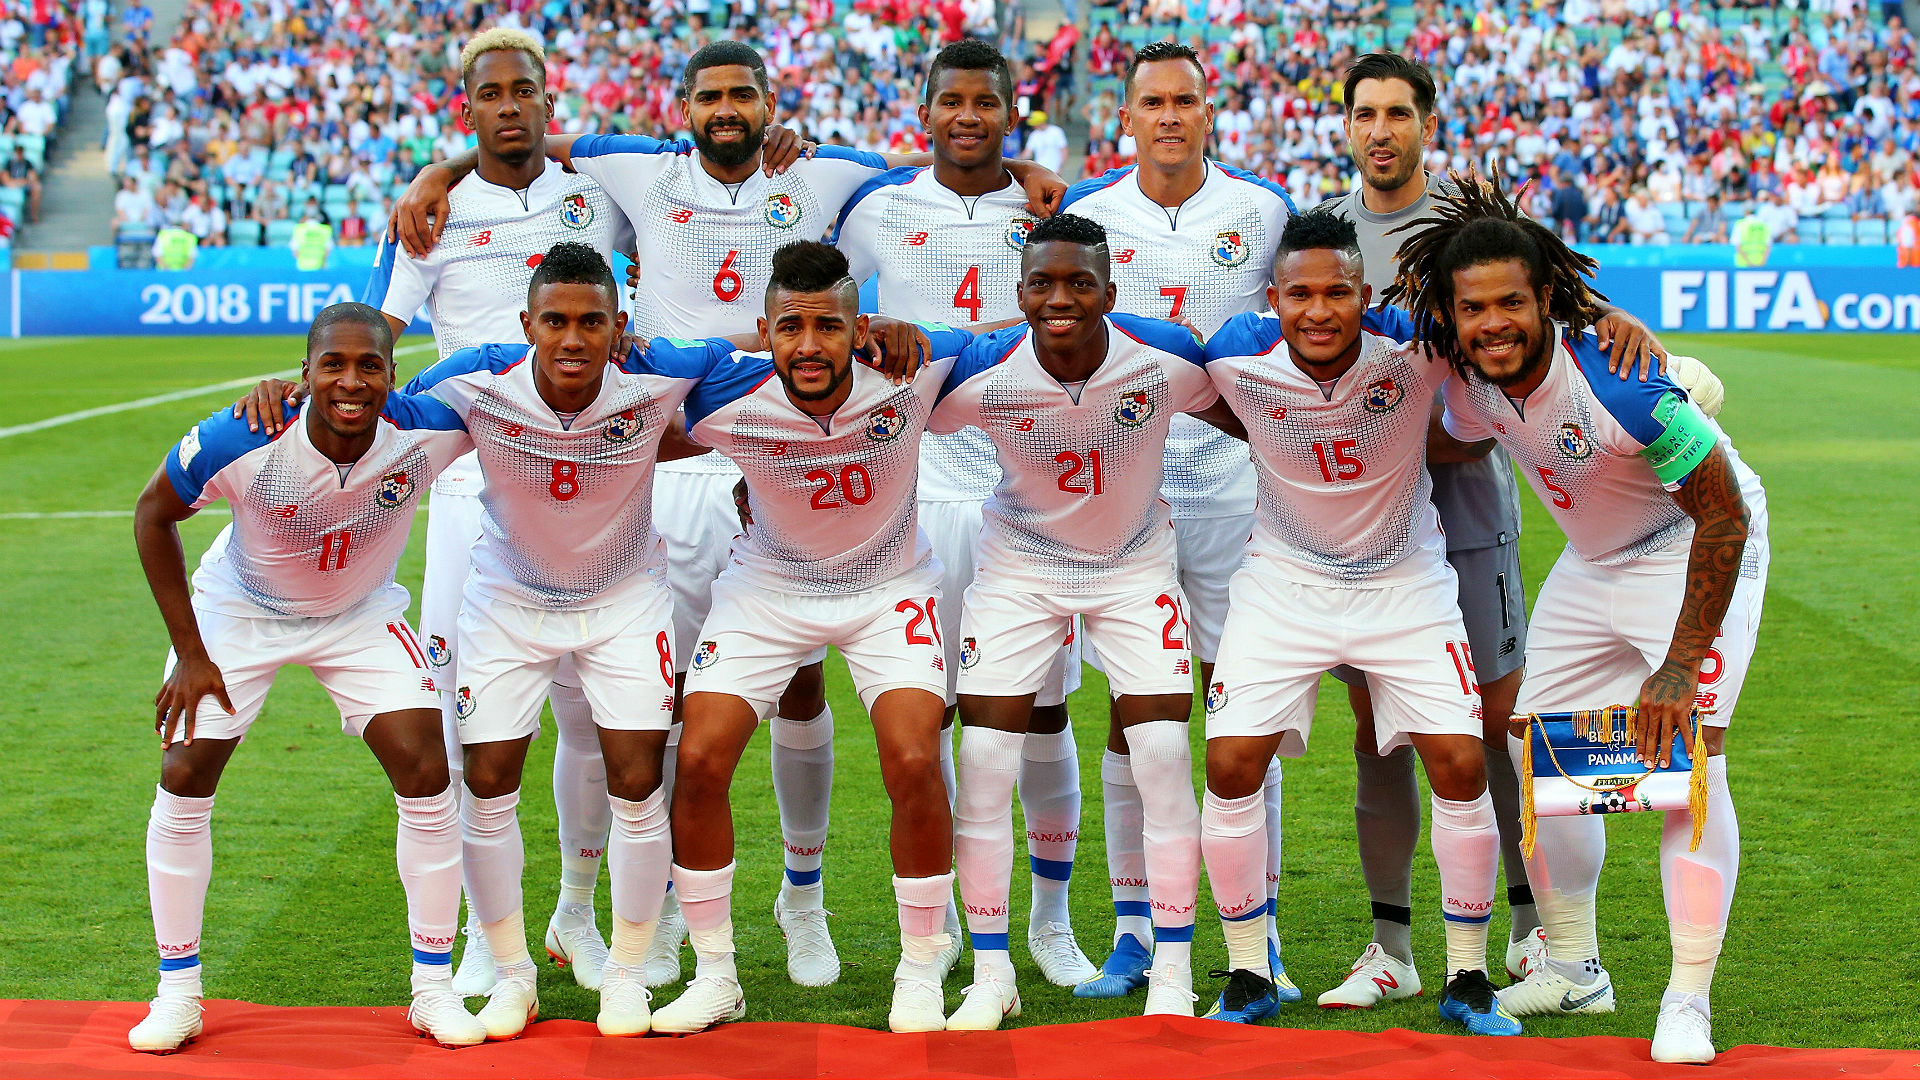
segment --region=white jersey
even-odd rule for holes
[[[662,546],[652,527],[652,479],[661,433],[703,369],[650,369],[647,354],[635,348],[623,369],[608,366],[597,398],[570,421],[562,421],[537,393],[531,346],[491,344],[457,353],[416,378],[407,389],[429,393],[450,405],[470,431],[487,480],[481,498],[485,511],[470,584],[481,595],[529,607],[575,611],[611,605],[653,586],[665,567]]]
[[[457,416],[438,401],[389,394],[372,446],[359,460],[344,469],[313,447],[304,410],[288,410],[288,423],[277,438],[249,430],[224,407],[190,430],[168,454],[165,467],[177,495],[196,510],[224,497],[232,507],[233,523],[227,541],[208,550],[193,578],[196,606],[240,617],[327,617],[349,610],[380,590],[394,590],[400,609],[407,604],[406,590],[393,582],[397,562],[405,547],[419,496],[438,474],[472,446]]]
[[[1683,572],[1687,564],[1694,527],[1692,520],[1669,494],[1714,443],[1722,447],[1731,463],[1752,519],[1742,573],[1756,572],[1766,554],[1766,497],[1756,474],[1741,461],[1723,432],[1666,375],[1620,380],[1607,372],[1607,361],[1591,333],[1573,337],[1558,323],[1551,325],[1555,345],[1543,383],[1523,400],[1510,399],[1501,389],[1472,374],[1447,386],[1445,426],[1458,440],[1495,438],[1506,448],[1581,558],[1597,566],[1634,572]]]
[[[494,342],[516,342],[526,337],[519,318],[533,270],[553,244],[573,239],[606,255],[632,244],[632,232],[620,210],[590,178],[568,172],[557,163],[548,161],[545,171],[523,192],[490,183],[474,172],[450,191],[448,221],[433,251],[417,260],[389,236],[380,248],[362,301],[399,320],[409,320],[425,305],[441,360],[461,349]],[[456,463],[435,482],[434,491],[447,494],[479,494],[482,476],[477,460],[469,456]]]
[[[830,594],[866,592],[928,561],[929,546],[918,526],[915,492],[921,436],[959,352],[973,337],[965,332],[930,327],[935,360],[902,386],[861,362],[853,363],[850,395],[831,417],[817,418],[794,407],[765,353],[735,352],[723,344],[654,342],[653,354],[676,348],[702,354],[715,373],[688,396],[686,409],[691,437],[732,458],[746,476],[751,523],[733,546],[732,559],[756,585],[781,593]],[[690,355],[684,366],[699,366],[703,357]]]
[[[1176,413],[1205,409],[1219,398],[1203,369],[1204,351],[1184,328],[1158,320],[1115,314],[1107,317],[1107,357],[1075,395],[1039,365],[1025,323],[978,338],[962,353],[950,378],[951,389],[936,408],[929,430],[946,431],[972,424],[993,440],[1003,475],[983,512],[976,581],[1002,587],[1039,589],[1052,593],[1097,594],[1172,576],[1175,540],[1166,503],[1159,498],[1168,426]]]
[[[1247,428],[1258,479],[1259,496],[1249,554],[1287,578],[1304,584],[1380,588],[1420,583],[1439,572],[1446,552],[1425,461],[1431,402],[1450,370],[1421,349],[1372,333],[1372,319],[1365,321],[1357,362],[1330,384],[1316,381],[1291,358],[1277,315],[1248,313],[1230,320],[1207,345],[1207,370],[1216,387]]]
[[[894,169],[868,181],[853,197],[838,221],[833,241],[847,255],[856,282],[877,274],[880,313],[908,321],[962,324],[1020,318],[1017,291],[1026,236],[1035,223],[1027,209],[1025,188],[1011,180],[1000,190],[977,197],[963,197],[940,184],[930,166]],[[921,442],[920,501],[985,501],[1000,475],[992,443],[980,431],[970,428],[948,434],[931,434]]]
[[[753,332],[763,309],[773,252],[797,240],[820,240],[859,187],[888,168],[884,157],[827,145],[772,179],[757,168],[741,185],[723,185],[704,168],[694,145],[685,139],[669,142],[638,135],[599,134],[576,137],[570,153],[573,168],[597,181],[626,214],[642,244],[640,280],[633,297],[632,333],[642,339],[661,337],[691,339]],[[731,472],[732,464],[718,454],[667,462],[662,468],[673,472]]]
[[[1117,293],[1116,311],[1153,318],[1186,320],[1208,337],[1234,315],[1267,308],[1266,293],[1281,232],[1294,207],[1283,188],[1256,175],[1210,160],[1200,189],[1177,208],[1164,207],[1147,197],[1140,187],[1137,166],[1127,166],[1071,186],[1060,209],[1092,219],[1107,230]],[[1246,445],[1191,417],[1177,417],[1168,438],[1165,495],[1176,518],[1246,515],[1254,509],[1256,487]]]

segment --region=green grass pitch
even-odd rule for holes
[[[1772,335],[1672,339],[1711,364],[1729,389],[1722,421],[1771,494],[1773,564],[1762,641],[1731,737],[1731,774],[1743,821],[1744,866],[1714,1000],[1717,1043],[1920,1047],[1920,1026],[1908,995],[1920,981],[1915,898],[1915,688],[1920,686],[1920,575],[1911,567],[1920,489],[1920,362],[1907,336]],[[167,642],[134,557],[128,517],[43,518],[53,512],[126,511],[172,441],[232,392],[223,391],[0,439],[0,578],[10,645],[0,655],[0,844],[7,882],[0,891],[0,997],[136,1000],[151,995],[155,973],[142,860],[144,823],[158,764],[149,708]],[[375,762],[340,730],[325,697],[304,670],[286,672],[230,771],[216,812],[216,865],[204,941],[208,993],[284,1005],[404,1003],[407,949],[402,898],[392,859],[394,809]],[[845,974],[838,986],[810,991],[789,985],[770,909],[781,858],[763,735],[749,753],[734,789],[741,842],[735,916],[750,1017],[883,1027],[897,940],[885,858],[886,813],[868,729],[842,667],[831,671],[839,760],[825,881]],[[1441,1031],[1432,995],[1366,1012],[1316,1010],[1311,999],[1339,979],[1369,938],[1368,908],[1354,853],[1349,713],[1340,692],[1321,694],[1321,728],[1307,757],[1286,766],[1287,857],[1280,909],[1288,970],[1308,996],[1276,1021],[1289,1026]],[[301,346],[290,338],[36,340],[0,343],[0,427],[291,367]],[[1616,1016],[1530,1022],[1530,1033],[1650,1035],[1669,954],[1656,865],[1659,821],[1640,815],[1611,821],[1612,855],[1602,889],[1602,945],[1621,997]],[[1110,930],[1098,792],[1104,684],[1092,673],[1074,702],[1087,797],[1073,903],[1081,941],[1098,962]],[[521,814],[529,849],[528,932],[538,935],[558,887],[551,801],[541,795],[553,747],[551,730],[536,744]],[[1128,1016],[1141,1001],[1084,1002],[1044,985],[1018,945],[1028,1025]],[[1423,844],[1416,881],[1416,955],[1431,986],[1443,975],[1436,874]],[[1529,493],[1522,555],[1530,586],[1542,580],[1563,541]],[[595,999],[543,962],[543,1017],[593,1018]],[[1196,966],[1201,975],[1225,956],[1203,892]],[[210,513],[183,529],[195,558],[225,519]],[[424,525],[416,530],[399,578],[417,590]],[[1015,938],[1023,921],[1024,887],[1016,880]]]

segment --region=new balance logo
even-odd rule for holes
[[[902,246],[924,246],[927,242],[930,235],[926,232],[916,232],[904,236],[902,242]]]
[[[1010,425],[1014,430],[1022,432],[1028,432],[1032,431],[1035,425],[1035,420],[1030,417],[1020,417],[1011,421]]]
[[[484,230],[474,235],[468,242],[468,246],[485,246],[491,243],[491,230]]]
[[[501,428],[503,436],[510,438],[516,438],[521,436],[524,432],[523,426],[515,423],[502,423]]]
[[[277,516],[284,519],[290,519],[296,516],[299,508],[296,504],[289,504],[275,508],[272,512]]]
[[[693,211],[689,208],[679,208],[668,211],[667,216],[668,220],[677,224],[688,224],[693,216]]]
[[[1288,410],[1284,407],[1276,407],[1270,411],[1270,418],[1277,421],[1283,419],[1287,414]]]
[[[1515,650],[1517,643],[1517,638],[1508,638],[1503,640],[1498,650],[1499,655],[1504,656],[1509,655]]]
[[[768,456],[781,456],[786,454],[788,449],[788,443],[784,442],[772,442],[766,448],[764,453]]]
[[[1115,263],[1124,264],[1128,264],[1132,262],[1136,252],[1134,249],[1123,249],[1112,253],[1112,258]]]
[[[1398,989],[1400,985],[1391,973],[1384,972],[1372,978],[1374,985],[1383,992]]]
[[[434,681],[431,677],[421,678],[421,687],[423,691],[430,692],[436,692],[436,686]]]

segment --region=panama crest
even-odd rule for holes
[[[1117,421],[1126,426],[1137,427],[1146,423],[1154,413],[1154,406],[1147,392],[1143,391],[1135,391],[1122,396],[1114,414]]]
[[[455,711],[457,718],[465,719],[471,716],[476,708],[476,702],[469,686],[459,686],[456,692]]]
[[[414,492],[414,483],[406,471],[402,470],[393,472],[381,477],[375,491],[375,501],[381,507],[390,509],[400,506]]]
[[[905,420],[894,406],[882,406],[869,412],[867,419],[866,432],[869,438],[875,441],[890,441],[895,438],[904,430]]]
[[[594,217],[594,211],[583,193],[574,193],[565,197],[560,204],[560,215],[563,225],[573,229],[584,229],[590,225]]]
[[[1557,446],[1561,453],[1570,459],[1579,460],[1587,459],[1592,453],[1591,445],[1580,427],[1576,424],[1570,422],[1561,424],[1556,441]]]
[[[445,636],[437,635],[428,635],[426,654],[429,661],[434,667],[445,667],[451,659],[451,651]]]
[[[1240,232],[1235,229],[1218,233],[1213,247],[1210,253],[1212,259],[1220,266],[1230,268],[1239,266],[1245,263],[1249,256],[1249,249]]]
[[[979,648],[975,637],[963,637],[959,657],[961,669],[970,669],[979,661]]]
[[[603,428],[603,437],[608,442],[618,444],[628,442],[639,433],[642,425],[631,408],[609,418]]]
[[[1404,396],[1404,389],[1391,378],[1383,378],[1369,385],[1365,390],[1364,405],[1367,411],[1375,413],[1389,413],[1400,404]]]
[[[1019,216],[1011,220],[1004,235],[1004,240],[1008,247],[1016,251],[1024,250],[1028,236],[1036,223],[1030,219]]]
[[[765,219],[769,225],[783,229],[789,229],[798,224],[802,216],[802,210],[799,204],[786,193],[774,193],[767,197]]]
[[[1205,701],[1206,712],[1210,714],[1216,712],[1228,702],[1228,694],[1223,682],[1214,682],[1208,688]]]
[[[718,659],[717,641],[706,640],[699,643],[691,660],[691,668],[703,670],[713,665]]]

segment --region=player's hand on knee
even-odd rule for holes
[[[917,324],[874,315],[868,323],[869,352],[877,355],[878,369],[896,384],[908,382],[930,356],[931,342],[927,335]]]
[[[296,383],[280,379],[269,378],[261,381],[245,396],[235,404],[233,416],[246,418],[250,432],[264,431],[270,435],[277,434],[284,425],[284,406],[295,406],[310,393],[304,383]]]
[[[388,234],[395,237],[408,253],[417,258],[425,258],[437,243],[450,209],[448,194],[452,185],[447,169],[434,165],[428,165],[420,170],[401,197],[394,204],[388,224]]]
[[[784,125],[770,125],[766,128],[762,157],[764,174],[770,177],[783,173],[799,160],[812,157],[817,147],[816,143],[802,138],[797,131]]]
[[[1692,705],[1697,690],[1698,668],[1668,659],[1642,685],[1634,732],[1637,752],[1642,762],[1650,767],[1670,765],[1673,743],[1676,733],[1688,731]]]
[[[1637,363],[1640,381],[1645,382],[1656,367],[1661,374],[1666,374],[1669,355],[1650,328],[1633,316],[1623,311],[1615,310],[1602,317],[1595,326],[1598,346],[1608,355],[1609,371],[1623,380],[1627,379]]]
[[[212,694],[230,716],[235,712],[227,691],[222,673],[210,659],[203,656],[196,659],[180,658],[156,696],[156,731],[161,737],[163,748],[171,742],[175,731],[180,730],[182,742],[190,746],[193,740],[198,703],[205,697]]]

